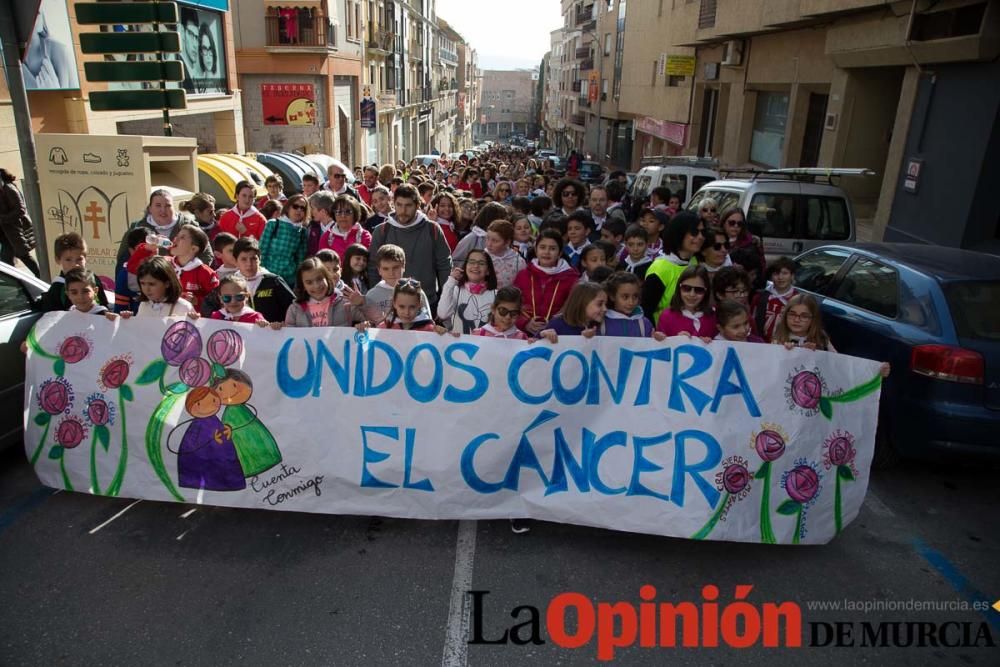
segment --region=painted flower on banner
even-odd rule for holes
[[[76,447],[83,441],[86,436],[87,431],[81,420],[75,416],[71,415],[62,419],[57,427],[55,437],[56,442],[65,449],[71,449]]]
[[[842,497],[841,482],[851,482],[856,480],[858,473],[855,463],[857,452],[854,443],[854,437],[851,433],[837,429],[825,441],[823,447],[823,463],[827,470],[835,469],[834,522],[835,532],[839,534],[843,526]]]
[[[822,490],[821,482],[822,478],[818,464],[801,458],[795,460],[795,466],[782,474],[781,483],[789,497],[777,509],[778,513],[787,516],[796,516],[796,523],[792,543],[796,544],[807,535],[806,520],[806,510],[816,502]]]
[[[57,415],[64,412],[68,413],[73,406],[74,395],[72,387],[64,377],[57,377],[44,381],[40,386],[38,393],[39,408],[50,415]]]
[[[127,379],[131,369],[132,357],[126,354],[113,357],[106,362],[102,367],[99,373],[99,385],[105,391],[118,388],[124,384]]]
[[[87,397],[84,414],[88,422],[93,426],[104,426],[115,423],[116,409],[112,403],[109,403],[104,395],[100,393],[94,393]]]
[[[753,447],[761,459],[766,462],[771,462],[776,460],[784,454],[786,447],[786,441],[787,437],[783,431],[779,426],[771,424],[762,424],[762,430],[754,434],[753,439]]]
[[[785,388],[785,397],[790,409],[795,410],[806,416],[811,416],[817,413],[820,402],[826,391],[826,384],[818,369],[806,369],[802,367],[796,367],[788,377]]]
[[[58,352],[60,358],[67,363],[72,364],[78,363],[86,358],[92,349],[92,345],[88,339],[82,335],[72,335],[63,340],[59,347]]]
[[[749,461],[741,456],[735,455],[724,459],[722,471],[716,474],[715,482],[718,489],[727,493],[726,501],[727,505],[720,520],[725,520],[725,515],[733,504],[749,495],[752,487],[752,475],[749,470]]]
[[[197,387],[207,384],[211,377],[212,371],[211,363],[200,357],[193,357],[184,361],[179,368],[178,374],[181,381],[189,387]]]
[[[762,423],[760,431],[751,434],[751,446],[762,460],[762,464],[754,474],[754,478],[760,480],[761,496],[760,514],[761,542],[768,544],[773,544],[777,543],[771,524],[770,509],[771,476],[773,463],[785,454],[788,437],[782,428],[776,424]]]
[[[228,366],[238,361],[242,354],[244,348],[242,339],[238,333],[230,329],[216,331],[209,336],[206,347],[207,355],[211,361],[223,366]]]
[[[190,321],[182,320],[171,325],[165,333],[161,341],[161,353],[164,360],[168,365],[179,366],[189,359],[200,356],[202,344],[200,332]]]

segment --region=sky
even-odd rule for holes
[[[479,0],[436,0],[436,13],[458,31],[477,52],[480,69],[504,69],[531,68],[540,65],[542,57],[550,48],[550,32],[562,25],[560,0],[506,0],[498,3]]]

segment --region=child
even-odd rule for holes
[[[663,247],[662,234],[670,220],[670,216],[661,210],[649,209],[644,209],[640,216],[639,224],[645,230],[647,238],[647,248],[646,253],[651,259],[655,259],[663,253]]]
[[[79,267],[66,272],[64,277],[65,293],[71,304],[69,310],[83,314],[92,315],[101,315],[112,321],[118,317],[115,313],[109,311],[107,307],[95,302],[96,295],[99,288],[95,287],[96,277],[88,270]]]
[[[236,237],[231,234],[224,232],[220,232],[212,242],[213,253],[215,257],[212,268],[215,269],[217,274],[220,279],[228,275],[232,275],[238,271],[235,258],[232,251],[237,239]]]
[[[551,197],[547,196],[544,190],[531,201],[531,213],[528,218],[535,231],[539,229],[542,222],[553,208],[553,202]]]
[[[630,225],[625,234],[625,254],[621,259],[624,271],[638,276],[641,281],[645,278],[647,271],[653,260],[647,252],[648,244],[647,232],[639,225]]]
[[[220,281],[219,290],[219,295],[222,307],[218,310],[212,312],[211,318],[215,320],[253,324],[261,326],[268,326],[268,321],[264,316],[247,305],[250,295],[246,280],[241,274],[237,273],[226,277]]]
[[[137,310],[139,304],[138,295],[139,289],[136,275],[128,271],[127,261],[118,267],[115,278],[115,304],[114,309],[117,314],[127,310],[134,314]],[[125,242],[128,248],[130,257],[135,251],[137,247],[145,242],[147,230],[142,228],[133,228],[126,233]]]
[[[535,228],[530,220],[527,216],[515,217],[513,224],[514,234],[514,241],[512,246],[527,262],[531,257]]]
[[[490,309],[489,322],[481,327],[472,331],[472,335],[519,340],[531,340],[524,332],[517,328],[516,323],[521,311],[522,296],[519,289],[511,286],[498,289]]]
[[[777,323],[772,340],[773,344],[782,344],[789,350],[799,347],[814,351],[819,350],[833,353],[837,352],[823,327],[819,305],[815,298],[808,294],[800,293],[790,298]],[[884,379],[889,376],[891,369],[889,362],[883,362],[880,367],[880,373]]]
[[[266,177],[265,182],[265,186],[267,193],[256,200],[255,205],[259,210],[270,200],[275,200],[283,203],[288,199],[283,192],[283,180],[279,175],[273,174]]]
[[[595,243],[589,243],[579,252],[579,267],[581,274],[579,282],[594,281],[593,272],[600,267],[606,268],[606,259],[605,250]]]
[[[458,267],[453,269],[442,290],[436,314],[454,334],[468,334],[487,323],[498,285],[497,278],[489,253],[481,249],[474,249],[469,252],[463,269]]]
[[[514,238],[514,224],[507,220],[495,220],[488,226],[485,247],[489,255],[496,273],[497,288],[511,285],[517,274],[526,267],[526,261],[519,253],[511,248]]]
[[[579,275],[562,256],[563,238],[557,229],[544,229],[535,241],[534,252],[535,256],[524,270],[515,277],[514,286],[518,287],[524,296],[526,302],[518,319],[518,327],[531,336],[535,336],[544,329],[547,322],[562,310],[572,288],[578,281]]]
[[[549,321],[546,328],[539,334],[539,338],[546,338],[555,344],[558,335],[581,335],[587,338],[593,337],[603,325],[607,309],[607,293],[602,285],[590,282],[580,282],[573,288],[561,314]]]
[[[35,309],[44,312],[67,310],[72,306],[66,295],[65,284],[65,274],[75,268],[86,268],[87,245],[81,235],[75,232],[69,232],[56,237],[53,244],[55,257],[60,269],[59,275],[53,279],[49,289],[36,303]],[[100,283],[95,277],[95,285],[97,302],[104,307],[108,307],[108,301]]]
[[[326,248],[319,251],[315,256],[324,266],[330,274],[332,281],[333,289],[337,294],[341,294],[347,285],[342,279],[342,269],[339,255],[331,249]]]
[[[589,213],[584,210],[576,210],[566,218],[566,243],[563,254],[572,267],[579,269],[582,251],[589,242],[589,237],[593,230],[594,223]]]
[[[392,302],[389,312],[378,326],[378,328],[413,331],[434,331],[443,335],[446,331],[445,327],[435,325],[425,304],[426,298],[419,282],[411,278],[403,278],[397,282],[393,290]],[[358,329],[364,330],[365,326],[361,324]]]
[[[367,267],[368,263],[368,249],[360,244],[353,244],[345,250],[345,259],[342,269],[341,280],[361,295],[365,295],[370,287],[368,279]]]
[[[716,323],[710,307],[709,280],[707,270],[701,265],[692,265],[683,270],[678,280],[678,287],[671,299],[669,307],[661,313],[656,328],[668,337],[677,335],[696,336],[707,342],[716,335]]]
[[[255,238],[247,236],[239,239],[232,247],[239,273],[247,283],[250,299],[248,305],[266,318],[268,322],[282,322],[289,305],[295,300],[291,289],[283,279],[261,267],[259,244]],[[201,310],[202,314],[209,315],[220,307],[218,292],[214,292],[206,302]]]
[[[750,280],[743,268],[739,266],[729,266],[721,269],[715,273],[712,283],[713,301],[718,304],[726,300],[734,300],[749,308]]]
[[[296,271],[295,288],[295,303],[289,306],[284,321],[285,327],[352,326],[355,320],[359,319],[360,313],[356,312],[342,295],[338,295],[334,289],[336,282],[334,278],[318,257],[304,259]]]
[[[203,249],[209,247],[208,237],[197,225],[184,224],[178,232],[170,249],[173,264],[182,288],[182,296],[198,309],[207,296],[218,286],[219,280],[215,272],[203,263],[199,257]],[[159,248],[153,244],[147,243],[138,247],[129,260],[128,266],[130,272],[135,270],[138,276],[138,267],[142,262],[156,254]]]
[[[381,281],[365,293],[364,315],[367,320],[373,323],[377,324],[383,321],[391,310],[396,286],[402,278],[405,268],[405,253],[401,247],[393,244],[385,244],[379,248],[376,254],[377,269]],[[422,300],[426,307],[427,300],[425,295]]]
[[[306,256],[308,243],[308,232],[304,225],[308,219],[308,202],[302,194],[295,194],[285,201],[281,214],[274,219],[269,220],[265,226],[260,242],[261,263],[288,283],[293,281],[297,267]]]
[[[624,237],[628,228],[625,222],[617,218],[613,218],[609,216],[602,227],[600,239],[613,245],[615,251],[608,256],[609,264],[613,268],[618,268],[627,252],[624,242]]]
[[[137,279],[140,291],[139,299],[140,303],[136,317],[182,317],[188,315],[194,311],[193,305],[181,296],[181,285],[170,259],[160,256],[155,256],[147,259],[140,264],[137,271]],[[130,311],[125,311],[120,315],[127,320],[131,315]]]
[[[615,273],[604,283],[609,306],[599,331],[600,335],[627,337],[652,337],[659,341],[665,340],[665,335],[655,330],[651,321],[645,316],[639,303],[641,291],[641,279],[633,273],[620,271]]]
[[[237,183],[234,194],[235,206],[222,215],[219,221],[220,232],[226,232],[238,238],[245,236],[252,236],[259,239],[268,220],[254,207],[255,186],[248,181],[244,180]]]
[[[718,333],[714,340],[723,340],[733,342],[740,342],[763,343],[763,339],[751,332],[749,308],[745,303],[731,299],[719,301],[715,313]]]
[[[776,325],[790,299],[798,293],[793,284],[796,266],[794,261],[787,257],[779,257],[768,265],[766,276],[770,282],[767,287],[756,294],[753,301],[752,308],[756,330],[766,342],[770,342],[772,338]]]

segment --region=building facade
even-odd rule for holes
[[[482,87],[480,99],[480,120],[475,129],[475,137],[477,141],[489,140],[500,141],[519,135],[531,138],[537,136],[537,126],[535,120],[535,98],[539,77],[539,70],[482,70]]]

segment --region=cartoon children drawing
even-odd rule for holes
[[[226,369],[225,374],[213,383],[213,389],[220,398],[225,408],[222,415],[222,421],[227,429],[230,429],[237,454],[245,477],[257,475],[273,467],[283,460],[275,439],[269,431],[259,420],[255,409],[248,402],[252,395],[253,387],[252,380],[245,372],[234,369]]]
[[[242,490],[246,487],[246,483],[233,440],[231,427],[224,425],[217,415],[222,404],[222,400],[217,392],[209,387],[199,386],[190,390],[185,401],[185,410],[194,418],[177,425],[171,434],[185,424],[189,424],[177,452],[178,456],[179,487],[220,491]]]

